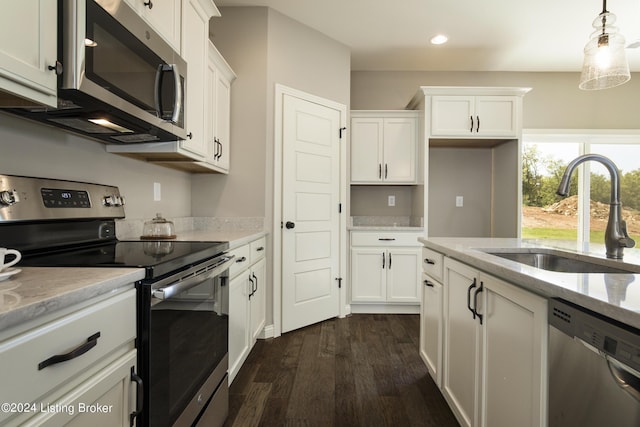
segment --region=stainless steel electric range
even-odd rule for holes
[[[115,236],[115,219],[124,218],[124,200],[117,187],[71,181],[0,175],[0,241],[3,246],[20,250],[23,256],[20,266],[90,267],[137,267],[145,269],[145,278],[137,284],[137,326],[138,372],[144,386],[141,412],[132,414],[138,426],[218,426],[223,424],[228,412],[228,269],[234,258],[226,254],[228,242],[142,241],[120,241]]]

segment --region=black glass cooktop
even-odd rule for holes
[[[73,267],[134,267],[146,269],[146,279],[154,279],[169,273],[183,269],[223,253],[228,247],[228,242],[192,242],[164,240],[160,241],[119,241],[115,240],[107,243],[70,248],[29,254],[25,253],[20,263],[24,266]]]

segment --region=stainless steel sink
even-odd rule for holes
[[[537,249],[516,248],[512,249],[482,249],[483,252],[506,259],[530,266],[550,271],[572,273],[606,273],[621,274],[640,273],[640,266],[607,259],[602,259],[558,250],[548,249]]]

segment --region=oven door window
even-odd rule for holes
[[[172,117],[176,93],[175,83],[172,69],[168,69],[164,61],[142,43],[111,16],[94,2],[90,0],[87,4],[87,20],[85,50],[86,63],[85,67],[86,77],[103,88],[113,93],[155,116],[168,120]],[[160,85],[159,98],[156,97],[156,82]],[[182,117],[175,121],[181,123]],[[181,78],[180,85],[185,84]]]
[[[225,294],[223,285],[225,279],[215,278],[170,299],[152,305],[150,316],[149,359],[150,426],[169,426],[173,424],[184,408],[227,353],[228,347],[228,318],[226,305],[223,300]]]

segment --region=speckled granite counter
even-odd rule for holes
[[[110,292],[144,278],[144,270],[132,268],[89,268],[45,267],[18,267],[21,271],[7,280],[0,282],[0,331],[33,319]]]
[[[561,249],[566,251],[605,259],[604,245],[591,244],[586,250],[576,250],[574,242],[543,240],[475,238],[421,238],[420,241],[427,247],[492,275],[546,297],[559,297],[640,329],[640,274],[582,274],[566,273],[549,271],[525,265],[482,252],[482,248],[542,248]],[[625,249],[624,263],[640,265],[640,249]]]

